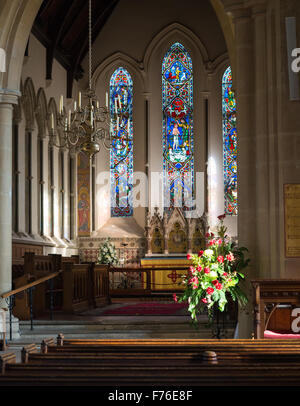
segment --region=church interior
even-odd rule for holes
[[[113,385],[116,372],[121,384],[192,385],[300,385],[300,359],[298,317],[300,313],[300,100],[300,5],[298,0],[154,0],[0,0],[0,335],[2,339],[0,355],[0,385],[86,385]],[[224,284],[232,294],[230,273],[238,284],[241,266],[244,265],[241,285],[248,300],[242,308],[231,294],[224,311],[218,312],[211,326],[207,327],[211,300],[222,301]],[[207,283],[209,253],[218,245],[231,249],[226,257],[217,255],[210,272],[222,269],[221,285],[213,276]],[[185,289],[182,280],[188,271],[194,275],[190,288],[188,301],[177,300]],[[190,325],[194,299],[204,310],[197,319],[198,330]]]

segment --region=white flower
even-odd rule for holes
[[[214,254],[213,250],[209,249],[208,249],[204,251],[204,255],[208,256],[212,256]]]

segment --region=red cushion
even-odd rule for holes
[[[300,334],[281,333],[277,333],[269,330],[265,330],[264,333],[264,338],[271,339],[300,339]]]

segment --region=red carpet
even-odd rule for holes
[[[157,315],[175,315],[183,309],[187,308],[187,305],[183,303],[161,303],[155,302],[149,303],[137,303],[123,306],[103,312],[102,315],[124,315],[128,316]]]

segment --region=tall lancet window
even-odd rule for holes
[[[111,131],[112,136],[114,137],[110,154],[111,197],[111,217],[125,217],[132,216],[133,212],[132,196],[133,174],[133,132],[132,119],[133,83],[130,75],[126,69],[119,67],[113,74],[110,81],[110,95]]]
[[[192,204],[194,185],[193,127],[193,77],[192,60],[185,48],[179,43],[174,43],[164,57],[162,65],[162,97],[163,119],[163,159],[164,181],[164,204],[165,210],[170,210],[175,207],[181,207],[186,211],[193,209]]]
[[[236,117],[236,102],[234,93],[232,89],[232,78],[231,69],[229,66],[223,75],[222,86],[222,96],[223,118],[223,151],[224,173],[224,186],[225,208],[225,213],[231,215],[237,215],[237,140]]]

